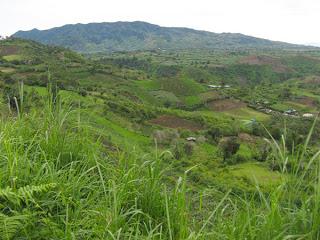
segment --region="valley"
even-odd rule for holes
[[[103,52],[95,51],[75,51],[59,46],[44,45],[34,41],[12,37],[0,41],[1,126],[6,148],[1,149],[3,155],[12,160],[11,151],[19,157],[25,151],[26,156],[21,163],[29,169],[24,172],[16,167],[18,163],[1,163],[4,169],[12,169],[1,176],[1,181],[10,183],[10,192],[20,191],[16,186],[47,184],[45,189],[37,192],[49,192],[42,197],[50,199],[52,194],[59,202],[52,201],[52,206],[43,206],[43,213],[30,199],[30,208],[11,202],[13,211],[9,213],[0,208],[7,216],[22,216],[25,210],[36,223],[31,214],[45,219],[41,224],[43,233],[54,227],[56,239],[74,235],[76,239],[129,239],[135,235],[137,239],[276,239],[275,234],[294,234],[298,225],[303,221],[293,209],[277,209],[283,204],[295,208],[291,201],[301,201],[312,198],[300,211],[312,208],[318,213],[313,204],[318,196],[312,189],[318,187],[316,170],[319,164],[318,155],[320,128],[317,118],[320,106],[320,49],[305,47],[281,48],[252,46],[245,48],[234,47],[217,49],[163,49],[157,45],[146,49],[136,47]],[[290,227],[272,232],[265,223],[269,215],[261,221],[248,218],[270,210],[267,214],[279,214],[279,227],[291,221],[291,214],[295,214],[296,220]],[[65,232],[59,214],[65,216],[65,201],[71,209],[69,221],[74,221]],[[313,229],[306,239],[315,239],[320,229]],[[214,222],[210,216],[213,210],[218,213]],[[7,195],[0,191],[0,199],[7,201]],[[302,199],[296,199],[293,193],[295,189]],[[24,225],[24,219],[18,219],[16,224]],[[91,210],[85,213],[78,206]],[[61,210],[53,219],[49,216]],[[32,163],[27,162],[29,152]],[[30,176],[42,176],[33,180]],[[82,182],[90,187],[82,188]],[[246,204],[241,203],[244,198],[248,200]],[[35,226],[25,225],[28,230]],[[58,190],[63,197],[55,195]],[[211,231],[212,226],[219,230]],[[168,188],[168,193],[161,193]]]

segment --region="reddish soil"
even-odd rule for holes
[[[259,138],[255,136],[245,133],[239,133],[238,136],[239,140],[244,142],[251,143],[253,144],[257,142]]]
[[[316,107],[317,105],[317,101],[314,99],[310,97],[304,96],[303,97],[296,99],[295,102],[311,107]]]
[[[226,111],[230,110],[235,109],[246,107],[246,104],[238,100],[232,99],[225,99],[221,100],[218,100],[210,102],[208,104],[209,109],[213,110],[214,111]]]
[[[279,59],[270,57],[268,56],[261,56],[251,55],[253,56],[248,56],[241,59],[240,60],[239,62],[243,64],[256,65],[267,65],[271,66],[273,71],[279,73],[283,73],[292,71],[291,70],[291,69],[284,65],[283,65]]]
[[[19,52],[19,47],[15,46],[1,46],[0,49],[0,55],[6,56],[7,55],[11,55],[18,54]]]
[[[320,76],[311,76],[309,77],[308,77],[303,80],[305,83],[316,84],[320,84]]]
[[[163,115],[151,120],[150,123],[153,124],[159,125],[164,127],[173,128],[178,128],[187,129],[193,131],[197,131],[202,129],[201,125],[197,123],[190,120],[183,119],[175,116],[165,115]]]

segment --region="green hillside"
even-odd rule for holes
[[[319,227],[319,147],[320,125],[316,119],[320,105],[320,52],[313,50],[298,51],[292,50],[200,50],[167,51],[159,50],[92,54],[84,56],[64,48],[44,45],[33,41],[12,38],[0,41],[0,209],[0,239],[201,239],[318,239],[320,235]]]

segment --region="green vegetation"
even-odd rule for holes
[[[29,31],[19,31],[12,36],[16,37],[34,40],[46,44],[56,45],[70,48],[74,50],[89,53],[118,51],[154,50],[159,48],[164,49],[172,49],[176,50],[183,49],[230,49],[241,48],[280,49],[284,48],[291,49],[307,49],[303,46],[265,40],[240,34],[224,33],[220,34],[184,28],[174,28],[162,27],[144,22],[116,22],[114,23],[96,23],[68,25],[43,31],[36,29]],[[295,63],[294,58],[291,62]]]
[[[316,51],[232,50],[143,51],[93,55],[89,58],[63,48],[46,46],[35,42],[12,38],[0,42],[0,157],[0,239],[204,239],[320,239],[319,148],[320,125],[316,118],[319,107],[319,98],[317,66],[320,61]]]

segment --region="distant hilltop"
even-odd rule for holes
[[[134,22],[93,23],[85,24],[72,24],[45,30],[34,29],[29,31],[19,31],[12,36],[37,41],[46,44],[67,47],[73,50],[85,53],[124,51],[151,50],[162,49],[174,50],[185,49],[236,49],[240,48],[271,49],[300,49],[313,48],[306,46],[268,40],[245,35],[238,33],[216,33],[205,31],[201,31],[188,28],[172,27],[164,27],[144,22],[138,21]]]

